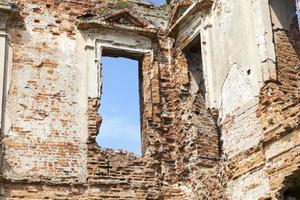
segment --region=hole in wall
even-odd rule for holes
[[[286,178],[285,183],[285,187],[286,187],[285,191],[283,195],[283,199],[286,200],[300,200],[300,170],[298,170]]]
[[[284,194],[284,200],[300,200],[300,188],[291,188],[287,190]]]
[[[247,75],[250,75],[251,74],[251,70],[249,68],[247,71]]]
[[[139,76],[139,62],[136,60],[120,57],[110,57],[106,56],[102,58],[103,86],[102,90],[103,92],[101,99],[101,105],[98,112],[101,114],[103,120],[96,141],[102,147],[116,149],[122,149],[133,153],[137,155],[141,155],[141,137],[140,114]]]

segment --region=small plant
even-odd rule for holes
[[[133,5],[127,1],[119,1],[115,4],[114,8],[119,9],[125,9],[126,8],[130,10],[131,8],[132,10]]]
[[[58,0],[59,3],[63,3],[65,1],[63,0]]]

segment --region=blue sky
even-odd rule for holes
[[[149,0],[152,2],[156,5],[158,6],[164,4],[165,2],[165,0]]]
[[[100,112],[103,119],[100,129],[100,133],[97,137],[96,141],[100,146],[117,149],[124,149],[139,155],[141,154],[140,119],[139,103],[138,61],[122,58],[102,57],[103,75],[103,92],[101,102]]]
[[[300,10],[297,11],[296,13],[298,17],[299,29],[300,30]],[[299,8],[300,9],[300,8]]]

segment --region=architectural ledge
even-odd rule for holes
[[[104,28],[117,30],[121,30],[129,32],[137,32],[144,35],[150,35],[157,34],[159,30],[152,25],[146,20],[141,17],[134,14],[127,9],[125,9],[115,12],[111,12],[105,13],[99,16],[95,15],[87,14],[80,17],[77,25],[78,29],[84,30],[96,28]]]
[[[0,2],[0,30],[5,30],[6,28],[6,22],[8,17],[10,16],[11,12],[15,10],[15,8],[13,4],[6,2]]]
[[[149,27],[148,23],[144,20],[136,16],[127,9],[123,9],[123,10],[118,11],[114,13],[109,13],[108,15],[104,16],[104,21],[112,23],[122,23],[126,22],[132,25],[132,26],[141,27]]]
[[[0,13],[11,13],[9,12],[13,11],[13,4],[5,2],[0,2]]]
[[[171,14],[170,21],[169,19],[169,24],[175,24],[175,23],[179,17],[181,17],[184,12],[190,7],[193,2],[191,1],[183,1],[183,2],[176,5],[173,10]]]
[[[97,20],[91,20],[89,21],[80,21],[77,25],[78,29],[83,30],[93,29],[100,28],[104,28],[118,30],[122,30],[130,32],[140,33],[140,34],[149,36],[153,36],[157,35],[159,29],[144,27],[129,26],[127,25],[114,23],[104,22],[103,21],[101,22]]]
[[[198,0],[189,6],[186,10],[176,21],[173,18],[171,21],[171,27],[168,33],[169,36],[175,38],[176,38],[179,28],[182,24],[186,24],[189,18],[198,12],[207,13],[211,8],[213,4],[214,0]],[[175,21],[173,25],[172,22],[172,21]],[[176,9],[175,12],[177,12]]]

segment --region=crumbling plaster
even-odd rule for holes
[[[263,85],[263,82],[276,77],[269,76],[268,79],[264,79],[263,71],[266,66],[263,64],[267,59],[275,60],[274,45],[272,41],[272,32],[270,20],[265,20],[270,18],[268,12],[268,3],[244,1],[221,1],[222,9],[217,9],[207,18],[206,23],[210,24],[207,29],[210,36],[205,47],[211,49],[210,64],[207,68],[214,68],[214,78],[208,79],[213,81],[214,90],[210,91],[214,96],[213,101],[209,103],[211,107],[221,108],[222,115],[222,119],[225,120],[226,115],[245,104],[258,96],[260,87]],[[242,96],[230,102],[224,102],[224,98],[229,91],[231,87],[236,87],[232,81],[225,82],[229,75],[234,71],[243,74],[243,79],[247,80],[242,84],[238,84],[240,88],[231,88],[235,93],[240,94],[245,92],[245,87],[251,87],[247,95]],[[226,86],[229,82],[233,86]],[[214,2],[216,6],[218,1]]]

